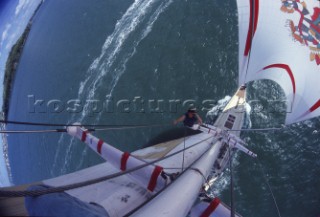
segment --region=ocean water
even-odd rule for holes
[[[35,19],[18,68],[10,105],[9,120],[57,123],[68,123],[79,122],[93,124],[167,124],[180,115],[192,100],[200,107],[203,100],[211,100],[213,107],[221,99],[233,94],[237,88],[237,61],[238,55],[236,2],[232,1],[205,0],[201,1],[145,0],[96,1],[76,0],[45,1]],[[319,118],[287,127],[283,130],[274,132],[246,132],[241,135],[248,142],[249,148],[259,156],[259,162],[240,153],[234,159],[235,201],[237,211],[244,216],[278,216],[262,172],[261,166],[277,200],[281,216],[318,216],[320,212],[320,163]],[[9,158],[14,184],[22,184],[49,178],[68,173],[100,163],[102,159],[81,143],[63,134],[25,134],[9,135]],[[279,86],[271,82],[260,81],[248,84],[248,100],[252,108],[252,128],[281,127],[284,120],[283,105],[268,105],[268,98],[283,100],[283,95]],[[98,136],[124,151],[132,151],[142,147],[161,132],[172,129],[172,127],[154,128],[99,132]],[[229,180],[230,174],[226,171],[212,191],[226,203],[230,202]],[[66,110],[68,106],[75,108],[71,100],[79,100],[82,104],[83,110],[75,111]],[[186,104],[175,109],[170,108],[170,100],[180,100]],[[134,99],[144,99],[144,110],[134,108]],[[9,125],[8,129],[43,129],[43,127],[30,127]],[[265,108],[270,106],[277,112],[266,112]],[[199,112],[205,118],[207,110]]]

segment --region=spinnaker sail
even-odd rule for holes
[[[239,85],[252,81],[262,79],[269,79],[275,81],[282,87],[287,98],[287,109],[286,124],[289,124],[315,117],[320,115],[320,85],[318,84],[320,80],[320,2],[317,0],[237,0],[238,8],[239,30]]]

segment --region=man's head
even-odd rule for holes
[[[187,114],[188,112],[188,115],[189,117],[193,117],[196,113],[196,108],[189,108]]]

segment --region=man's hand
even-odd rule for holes
[[[179,119],[174,120],[173,124],[175,125],[179,123],[180,122],[184,121],[185,117],[184,115],[178,118]]]

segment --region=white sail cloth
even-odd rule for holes
[[[252,81],[262,79],[270,79],[278,83],[283,89],[287,98],[287,114],[286,123],[289,124],[311,118],[320,115],[320,87],[319,83],[320,79],[320,4],[318,0],[237,0],[238,7],[239,29],[239,85]]]

